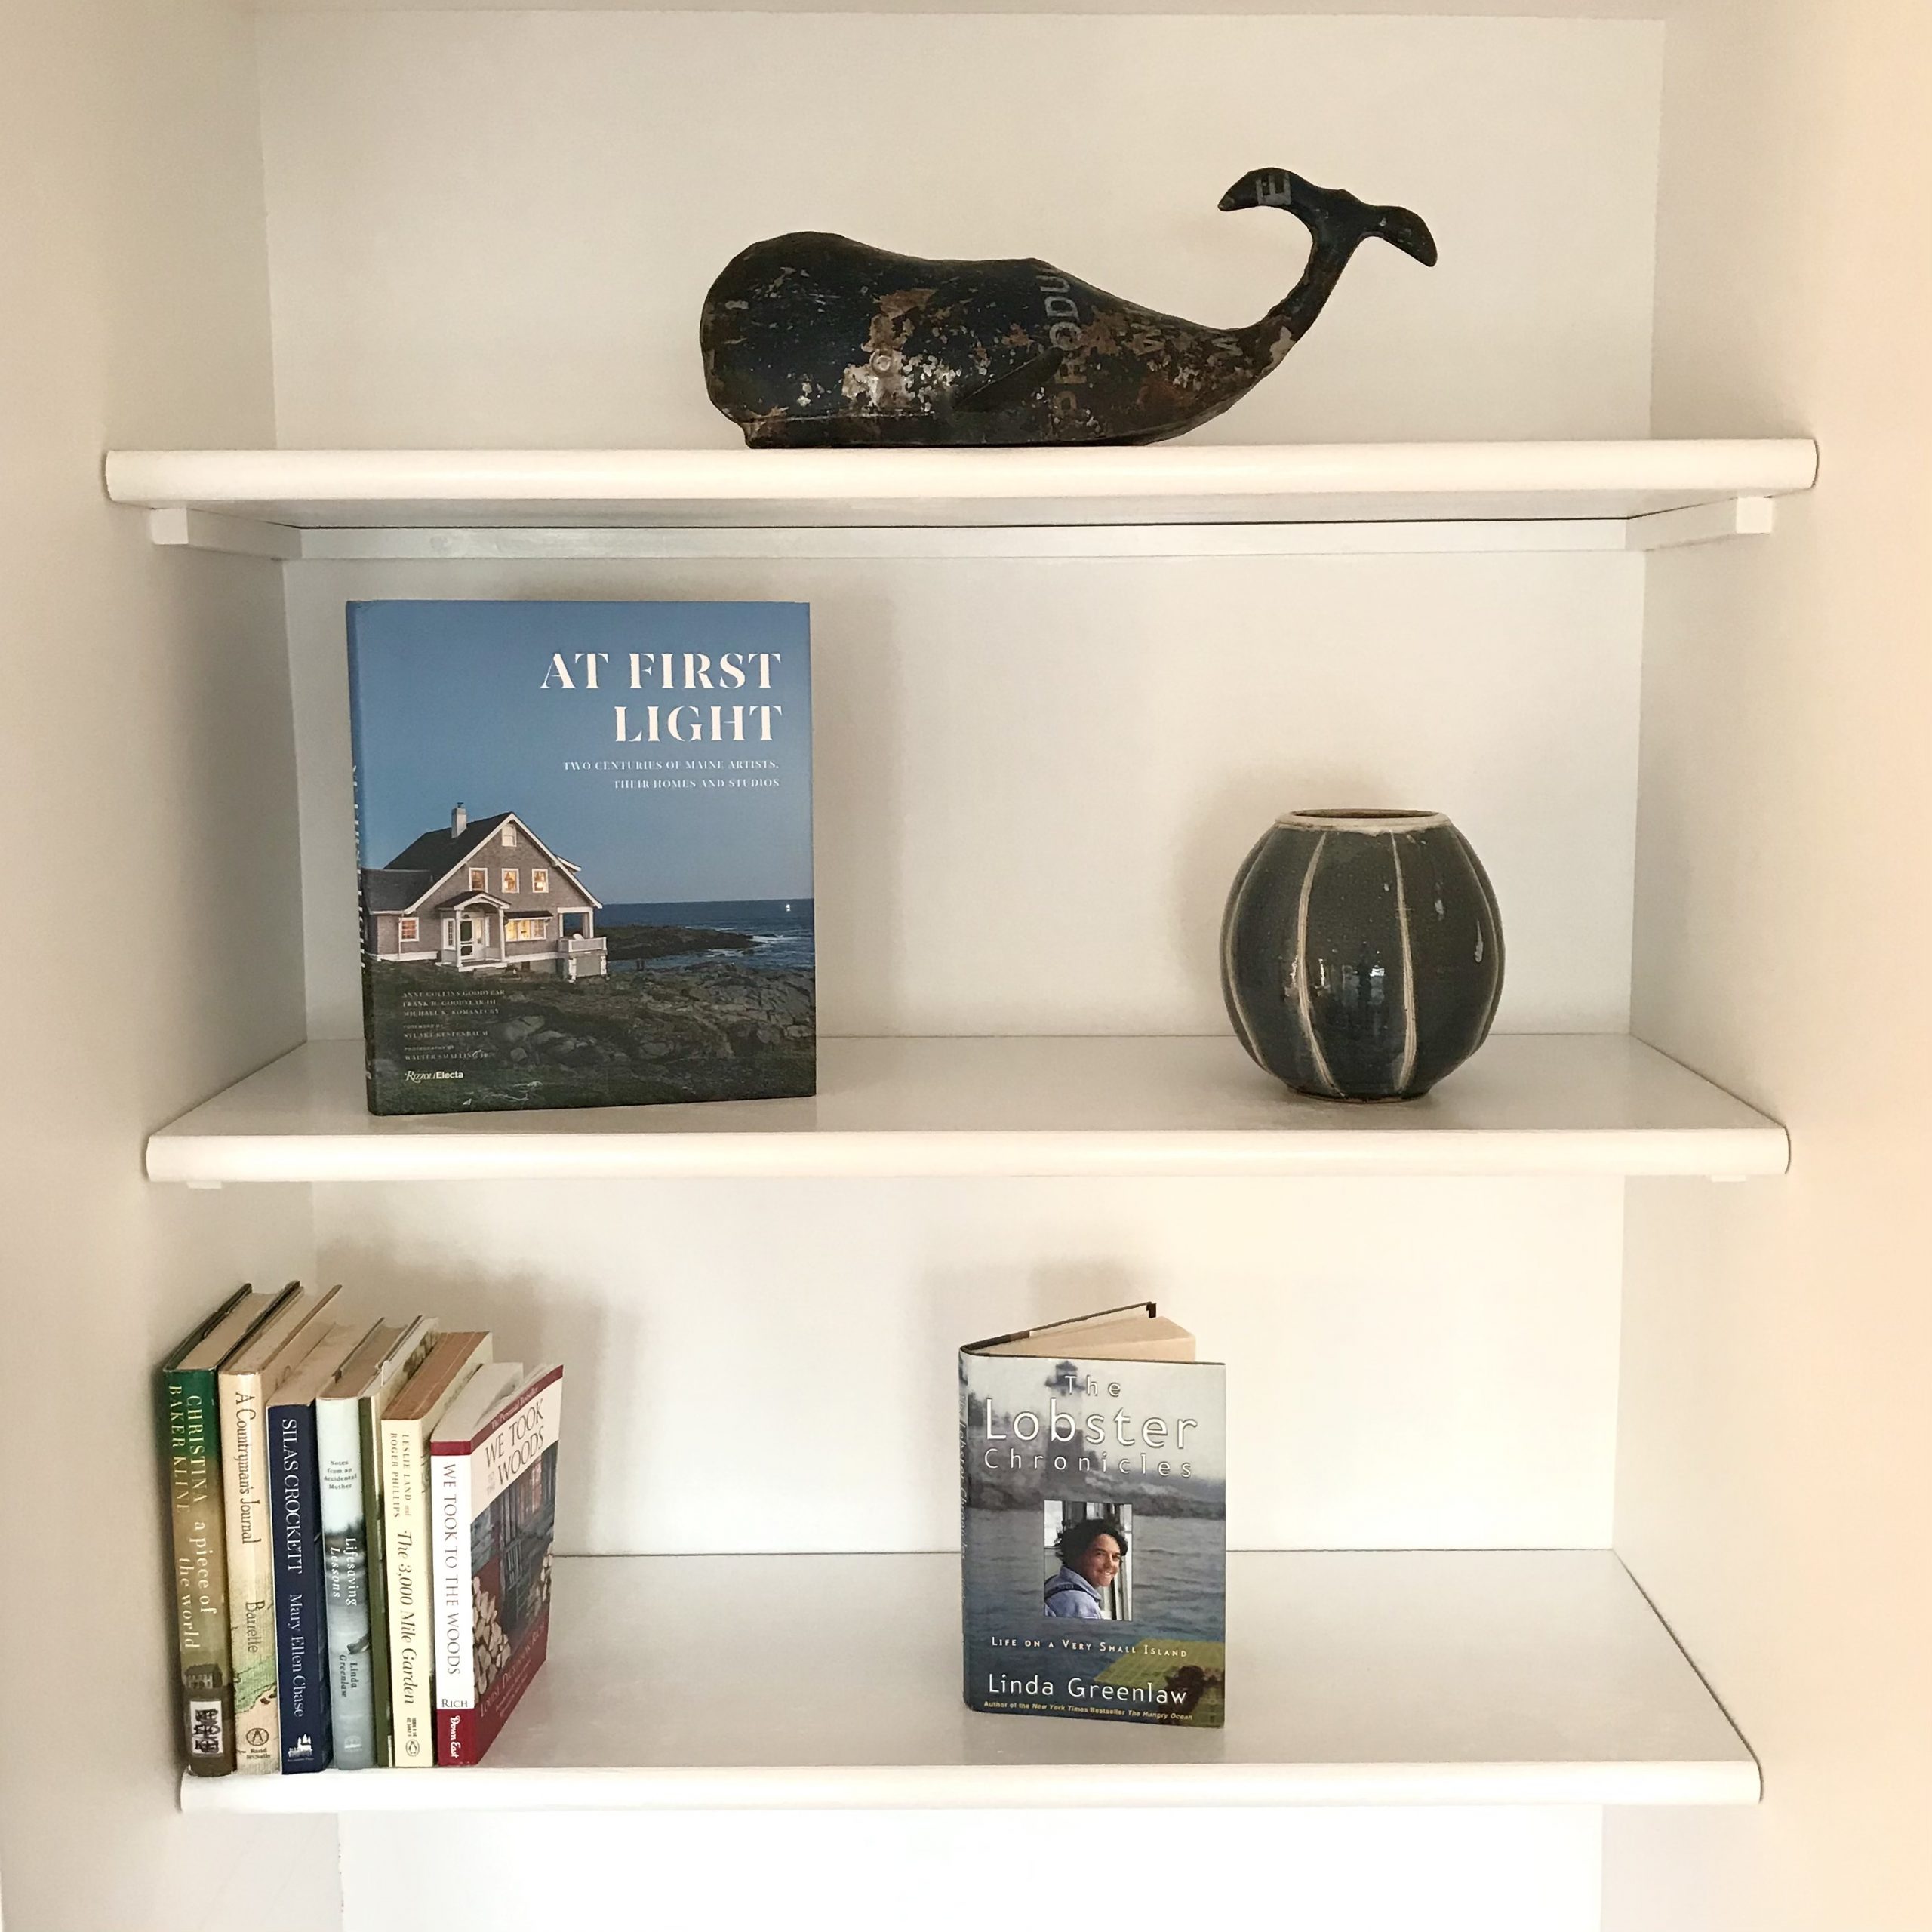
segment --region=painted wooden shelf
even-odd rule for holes
[[[181,1780],[184,1810],[278,1812],[1484,1804],[1751,1804],[1760,1796],[1759,1772],[1750,1752],[1613,1553],[1605,1551],[1256,1553],[1229,1561],[1227,1726],[1217,1732],[971,1713],[961,1700],[956,1555],[577,1558],[556,1566],[550,1659],[481,1767]]]
[[[1296,1097],[1254,1067],[1232,1039],[1063,1038],[824,1040],[820,1046],[820,1094],[814,1099],[603,1109],[378,1118],[367,1112],[359,1042],[312,1042],[287,1055],[152,1136],[146,1170],[154,1180],[190,1183],[417,1180],[552,1177],[757,1177],[1596,1174],[1733,1177],[1783,1172],[1789,1148],[1783,1128],[1660,1053],[1623,1035],[1498,1035],[1427,1097],[1400,1105],[1355,1105]]]
[[[1810,488],[1817,469],[1815,445],[1798,439],[1256,446],[1174,443],[1141,448],[844,451],[462,451],[228,450],[113,452],[106,457],[106,485],[113,500],[149,509],[155,540],[285,557],[563,553],[652,555],[759,545],[795,554],[1091,554],[1370,548],[1647,548],[1768,531],[1773,497]],[[1142,532],[1109,540],[1079,525]]]

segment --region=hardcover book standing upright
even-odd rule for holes
[[[435,1531],[435,1758],[439,1766],[474,1765],[488,1750],[546,1657],[563,1372],[559,1365],[497,1364],[507,1383],[488,1383],[481,1371],[440,1424],[431,1446]]]
[[[340,1292],[333,1287],[327,1291],[287,1293],[242,1345],[223,1361],[217,1375],[217,1401],[222,1427],[222,1463],[237,1771],[252,1774],[275,1774],[281,1768],[275,1603],[267,1423],[267,1404],[315,1345],[321,1331],[315,1326]]]
[[[314,1407],[319,1480],[333,1762],[337,1769],[368,1769],[389,1761],[388,1657],[380,1502],[380,1457],[376,1433],[383,1404],[430,1351],[435,1331],[434,1320],[420,1316],[406,1326],[378,1324]]]
[[[1195,1361],[1193,1338],[1146,1303],[968,1346],[960,1352],[964,1696],[972,1709],[1218,1727],[1225,1714],[1225,1399],[1223,1366]]]
[[[422,601],[352,603],[348,612],[369,1108],[377,1115],[804,1096],[816,1088],[808,611],[801,604]]]
[[[221,1775],[234,1769],[233,1697],[217,1372],[220,1364],[293,1291],[272,1297],[245,1287],[235,1293],[171,1352],[158,1373],[158,1403],[169,1492],[181,1710],[187,1767],[195,1776]]]
[[[390,1665],[391,1761],[395,1767],[427,1767],[434,1762],[432,1678],[434,1652],[429,1546],[432,1534],[427,1446],[437,1424],[469,1380],[491,1361],[494,1345],[488,1331],[453,1331],[438,1337],[423,1363],[395,1396],[379,1425],[383,1467],[382,1502]]]
[[[272,1509],[281,1769],[285,1773],[312,1772],[328,1767],[333,1752],[315,1406],[367,1331],[343,1323],[328,1328],[269,1404],[267,1422]]]

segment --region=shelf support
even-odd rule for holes
[[[151,509],[148,518],[150,540],[158,547],[181,547],[289,561],[303,555],[302,531],[291,526],[181,506]]]
[[[1767,535],[1776,523],[1774,500],[1767,496],[1752,495],[1634,516],[1627,521],[1626,547],[1640,552],[1707,543],[1737,537]]]

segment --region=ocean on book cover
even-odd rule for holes
[[[1225,1710],[1225,1371],[1220,1363],[976,1353],[1010,1337],[960,1352],[964,1698],[973,1710],[1208,1727],[1222,1724]]]
[[[809,610],[798,603],[409,600],[351,603],[347,614],[369,1107],[378,1115],[790,1097],[816,1090]]]

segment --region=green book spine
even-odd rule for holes
[[[214,1371],[163,1371],[159,1378],[158,1401],[169,1484],[180,1704],[188,1769],[196,1776],[219,1776],[235,1768],[234,1722],[220,1444]]]

